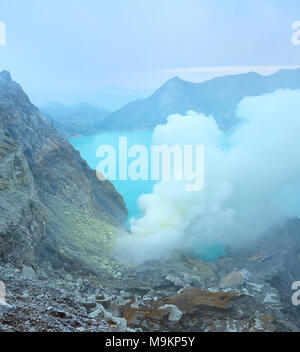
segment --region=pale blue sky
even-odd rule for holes
[[[271,66],[296,66],[300,65],[300,48],[291,44],[291,26],[294,21],[300,20],[300,0],[294,0],[108,0],[1,0],[0,9],[0,21],[5,22],[7,33],[7,46],[0,46],[0,69],[9,69],[15,80],[19,81],[29,93],[42,92],[48,94],[94,89],[109,86],[122,86],[140,89],[155,89],[169,78],[176,75],[189,80],[200,81],[218,74],[243,71],[239,66],[260,66],[262,72]],[[213,68],[219,66],[226,67],[220,70]],[[232,70],[227,66],[233,66]]]

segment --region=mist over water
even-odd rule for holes
[[[278,224],[287,218],[300,216],[300,155],[299,150],[300,124],[300,91],[280,90],[270,94],[245,99],[239,104],[236,115],[245,122],[231,134],[226,136],[218,128],[213,118],[189,111],[186,116],[174,115],[169,118],[167,123],[156,127],[153,134],[153,142],[159,144],[199,144],[205,146],[205,180],[204,189],[199,192],[187,192],[184,188],[184,182],[160,182],[155,185],[152,193],[140,196],[137,204],[144,216],[130,221],[132,235],[120,236],[115,250],[118,257],[131,262],[142,262],[146,260],[168,258],[179,252],[185,254],[205,257],[210,250],[219,256],[224,246],[242,246],[254,241]]]
[[[150,180],[144,181],[112,181],[116,188],[123,196],[129,210],[128,222],[132,234],[128,236],[120,235],[115,247],[115,254],[121,259],[131,262],[142,262],[146,260],[168,258],[178,253],[196,256],[212,262],[225,253],[223,249],[227,246],[243,246],[263,235],[286,218],[300,216],[300,160],[298,144],[300,133],[300,91],[280,90],[271,94],[244,99],[239,105],[236,113],[238,117],[244,121],[235,132],[226,135],[219,130],[212,116],[189,112],[186,116],[176,115],[170,116],[167,123],[156,127],[154,131],[108,132],[93,136],[77,138],[70,140],[74,147],[80,150],[82,156],[94,170],[99,162],[95,152],[100,145],[107,144],[114,145],[117,152],[119,136],[126,136],[128,140],[128,147],[135,144],[141,144],[149,148],[151,144],[205,145],[205,172],[204,189],[199,192],[186,192],[184,181],[173,181],[155,182]]]

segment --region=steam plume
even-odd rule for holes
[[[197,255],[205,254],[213,245],[243,245],[256,239],[285,218],[300,216],[300,155],[299,151],[300,123],[300,91],[280,90],[269,95],[247,98],[240,103],[236,113],[238,117],[244,121],[231,135],[226,135],[219,130],[213,118],[189,111],[186,116],[174,115],[169,117],[167,124],[157,126],[153,134],[153,144],[200,144],[205,146],[205,180],[204,189],[200,192],[188,192],[184,190],[184,182],[160,182],[155,185],[152,194],[142,195],[138,202],[143,215],[140,219],[131,219],[131,235],[120,237],[117,244],[117,252],[124,255],[124,259],[136,262],[170,257],[179,251],[184,253]]]

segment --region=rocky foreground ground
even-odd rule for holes
[[[0,280],[6,284],[6,306],[0,305],[0,330],[5,331],[171,331],[207,332],[212,331],[300,331],[299,307],[292,305],[291,282],[299,280],[300,242],[299,221],[293,221],[254,246],[236,254],[220,259],[215,263],[205,263],[199,259],[182,257],[170,260],[148,262],[138,266],[132,265],[116,264],[101,276],[90,274],[82,275],[75,272],[67,272],[65,268],[53,269],[49,264],[35,271],[30,267],[24,267],[20,270],[8,265],[0,267]]]
[[[0,280],[6,284],[6,304],[0,302],[0,332],[80,332],[84,331],[99,332],[104,332],[113,331],[108,323],[89,318],[84,307],[78,301],[73,293],[58,287],[54,284],[48,281],[42,280],[37,280],[30,270],[22,274],[18,269],[8,266],[0,268]]]

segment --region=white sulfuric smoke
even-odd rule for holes
[[[245,122],[227,137],[219,130],[213,118],[189,111],[186,116],[174,115],[169,117],[167,124],[157,126],[153,134],[153,144],[199,144],[205,146],[205,177],[203,190],[199,192],[185,192],[185,182],[159,182],[154,186],[152,194],[142,195],[138,202],[143,215],[140,219],[131,219],[131,235],[121,236],[117,243],[116,249],[119,257],[134,262],[141,262],[153,259],[168,258],[178,251],[189,254],[203,254],[216,244],[236,246],[246,244],[262,235],[285,218],[300,216],[300,91],[280,90],[270,94],[245,99],[239,104],[236,115]]]

